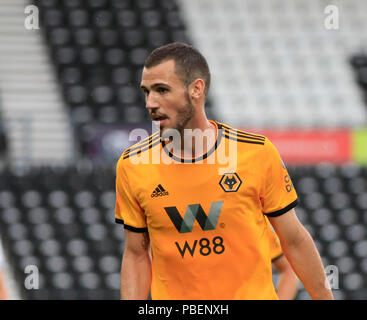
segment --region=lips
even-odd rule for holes
[[[151,115],[151,119],[154,121],[162,121],[168,118],[167,116],[163,115]]]

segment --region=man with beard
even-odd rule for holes
[[[268,227],[265,216],[269,219],[280,240],[284,252],[302,283],[313,299],[333,299],[331,291],[326,285],[326,278],[320,257],[310,235],[297,219],[294,209],[298,202],[297,195],[286,169],[276,149],[266,137],[238,130],[221,123],[206,119],[205,104],[210,84],[210,71],[205,59],[194,47],[181,43],[172,43],[154,50],[146,60],[142,74],[141,87],[146,99],[146,107],[160,130],[148,138],[125,150],[117,164],[116,175],[116,222],[125,225],[125,244],[121,273],[121,299],[147,299],[150,290],[152,299],[178,299],[182,300],[217,299],[278,299],[272,280]],[[230,165],[225,167],[223,155],[230,156]],[[160,162],[152,161],[158,153]]]

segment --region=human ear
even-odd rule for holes
[[[199,99],[204,95],[205,83],[202,79],[198,78],[189,85],[189,89],[190,97],[193,99]]]

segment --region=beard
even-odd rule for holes
[[[181,138],[183,139],[184,135],[184,130],[189,122],[193,117],[195,114],[195,110],[194,106],[191,101],[188,93],[186,91],[185,94],[185,98],[186,102],[184,106],[178,110],[176,120],[176,124],[171,128],[160,128],[160,133],[162,138],[165,139],[174,136],[178,133],[179,133]]]

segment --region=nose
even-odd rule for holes
[[[146,97],[146,108],[149,110],[159,109],[159,105],[157,100],[154,94],[154,93],[150,92]]]

